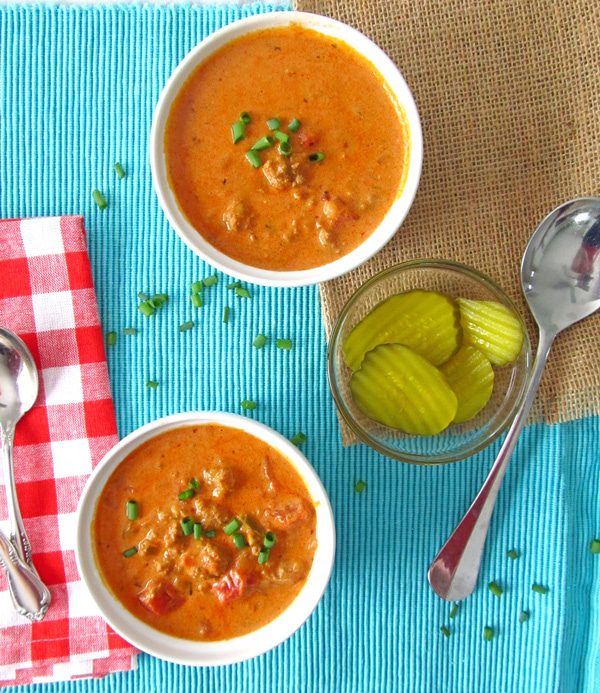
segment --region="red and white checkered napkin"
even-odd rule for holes
[[[18,496],[36,567],[52,594],[52,603],[43,622],[32,623],[15,613],[7,589],[5,575],[0,570],[0,686],[101,675],[136,668],[136,650],[114,633],[101,617],[77,572],[75,560],[75,514],[80,493],[93,467],[118,440],[102,334],[81,216],[16,220],[0,221],[0,325],[16,332],[29,347],[40,371],[40,392],[35,406],[17,425],[14,456]],[[5,487],[0,475],[0,528],[8,530]]]

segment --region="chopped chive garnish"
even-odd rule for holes
[[[244,287],[236,287],[234,291],[235,291],[236,296],[240,298],[249,298],[251,297],[250,293],[248,289]]]
[[[185,517],[180,523],[182,531],[184,536],[188,536],[192,534],[193,530],[194,522],[191,517]]]
[[[192,329],[194,325],[194,322],[190,320],[183,323],[179,326],[179,332],[184,332],[188,331]]]
[[[124,551],[123,551],[122,555],[126,558],[128,558],[136,554],[137,554],[138,550],[137,546],[134,546],[130,548]]]
[[[530,616],[529,612],[525,610],[522,610],[519,616],[519,623],[524,623],[529,620]]]
[[[308,158],[310,162],[319,162],[325,159],[325,155],[324,152],[320,151],[319,152],[311,153]]]
[[[276,542],[276,538],[275,534],[271,531],[267,531],[269,532],[266,532],[263,539],[263,543],[264,547],[269,549],[273,547],[274,546]]]
[[[148,300],[147,300],[139,304],[138,308],[141,313],[147,317],[151,316],[155,313],[155,309]]]
[[[290,156],[292,152],[292,147],[290,143],[288,142],[280,142],[278,149],[279,153],[283,156]]]
[[[515,560],[519,558],[521,554],[520,553],[520,552],[514,549],[512,549],[507,551],[507,555],[511,560]]]
[[[456,603],[451,606],[449,615],[450,619],[454,619],[456,616],[459,610],[459,605]]]
[[[201,292],[203,288],[204,285],[202,280],[199,280],[192,283],[191,288],[193,294],[196,293],[196,294]]]
[[[195,539],[200,539],[202,536],[202,525],[199,523],[194,523],[193,526],[193,534]]]
[[[223,530],[226,535],[230,536],[236,532],[241,526],[241,521],[236,518],[234,518],[224,526]]]
[[[231,130],[232,140],[235,145],[245,137],[245,124],[242,120],[236,122],[231,126]]]
[[[288,339],[277,339],[276,341],[276,345],[278,349],[286,350],[288,351],[292,349],[292,344],[293,346],[292,340]]]
[[[195,293],[191,295],[191,299],[192,307],[195,308],[201,308],[203,305],[202,298],[200,294]]]
[[[501,586],[497,583],[493,581],[488,584],[489,589],[492,593],[494,596],[499,597],[503,594],[503,590]]]
[[[178,499],[183,501],[184,500],[188,500],[194,497],[195,493],[195,492],[194,488],[188,488],[178,494]]]
[[[146,383],[146,387],[153,389],[155,389],[157,388],[159,384],[158,381],[152,380],[148,380]]]
[[[484,640],[489,642],[493,639],[494,633],[493,628],[489,627],[490,626],[485,626],[483,632],[483,636]]]
[[[307,436],[303,433],[299,432],[295,434],[290,438],[290,442],[295,445],[297,446],[303,443],[307,440]]]
[[[240,121],[244,123],[245,124],[249,124],[251,121],[251,117],[249,113],[245,111],[240,114]]]
[[[290,138],[288,134],[279,130],[274,130],[273,135],[279,142],[284,143],[288,143]]]
[[[262,565],[263,564],[265,564],[268,560],[270,552],[268,548],[262,548],[258,555],[258,563]]]
[[[123,179],[126,175],[126,173],[122,166],[118,161],[114,165],[114,170],[119,179]]]
[[[126,505],[126,514],[128,519],[132,521],[138,519],[139,513],[139,508],[138,503],[134,500],[129,500]]]
[[[228,323],[230,314],[230,307],[226,305],[223,309],[222,322],[224,323]]]
[[[532,586],[532,591],[541,594],[545,594],[549,591],[549,587],[536,583],[535,582]]]
[[[354,485],[354,489],[356,493],[361,493],[365,491],[367,487],[367,483],[362,480],[358,480]]]
[[[138,334],[139,330],[136,328],[124,328],[123,330],[123,334],[127,336],[129,336]]]
[[[189,488],[194,489],[198,489],[200,485],[198,480],[195,478],[191,478],[189,484]]]
[[[202,282],[205,287],[209,287],[217,284],[218,282],[218,276],[216,275],[212,275],[208,277],[207,277],[202,280]]]
[[[266,122],[268,129],[272,131],[275,130],[279,129],[279,128],[281,124],[279,119],[277,118],[271,118],[266,121]]]
[[[240,281],[236,281],[226,285],[226,289],[227,289],[231,290],[241,286],[241,282]]]
[[[600,540],[598,539],[593,539],[590,544],[589,549],[592,554],[600,554]]]
[[[234,533],[232,537],[234,544],[236,548],[241,549],[245,547],[247,545],[243,535],[241,533],[237,532],[235,533]]]
[[[107,344],[110,346],[114,346],[117,342],[117,334],[115,331],[111,331],[106,334]]]
[[[255,348],[259,349],[263,348],[266,344],[268,340],[267,336],[260,334],[255,337],[255,338],[252,343]]]
[[[146,301],[150,298],[149,297],[146,293],[142,292],[139,292],[137,295],[140,300],[142,301]]]
[[[255,401],[249,400],[243,400],[240,404],[243,409],[246,410],[252,410],[256,409],[257,405]]]
[[[274,138],[270,136],[263,136],[251,147],[251,151],[257,152],[262,151],[269,148],[273,146],[274,142]]]
[[[107,201],[104,195],[99,190],[95,189],[92,193],[93,200],[99,208],[101,210],[106,209],[108,205]]]
[[[246,152],[246,158],[249,162],[254,168],[258,168],[262,165],[262,161],[259,154],[252,149]]]
[[[440,628],[440,632],[446,637],[450,637],[451,633],[450,629],[444,625],[443,624]]]
[[[296,118],[294,118],[288,125],[288,129],[292,132],[297,132],[301,125],[301,122]]]
[[[154,306],[158,308],[159,307],[168,302],[168,294],[164,293],[159,293],[161,294],[155,294],[153,295],[151,300]]]
[[[205,532],[205,537],[208,538],[214,538],[216,535],[216,530],[212,529]]]

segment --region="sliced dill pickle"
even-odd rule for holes
[[[354,401],[364,414],[375,421],[410,434],[434,435],[442,431],[452,422],[457,410],[457,397],[438,368],[408,347],[397,344],[385,344],[377,347],[367,353],[360,368],[351,375],[350,386]]]
[[[512,311],[498,302],[474,300],[457,298],[460,310],[465,342],[477,347],[489,360],[493,365],[503,366],[515,361],[519,354],[523,343],[524,335],[520,321]]]
[[[390,343],[406,345],[436,366],[444,362],[458,350],[461,340],[460,314],[454,300],[434,291],[414,290],[394,295],[379,304],[360,322],[356,325],[346,338],[343,345],[344,360],[350,369],[355,370],[359,368],[366,353],[378,345]]]
[[[464,422],[474,417],[488,402],[492,394],[494,382],[494,373],[491,363],[482,352],[470,345],[463,345],[456,354],[439,368],[457,397],[458,407],[454,419],[455,424]]]

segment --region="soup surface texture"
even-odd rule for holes
[[[165,130],[165,152],[169,184],[184,215],[206,240],[229,257],[253,266],[282,271],[306,269],[329,263],[357,247],[374,231],[403,187],[410,142],[404,116],[376,69],[347,44],[313,31],[293,25],[250,33],[221,48],[194,71],[174,101]],[[233,144],[232,125],[240,120],[242,112],[247,114],[243,139]],[[263,137],[272,137],[272,144],[253,152],[254,164],[247,159],[247,152]],[[281,147],[291,149],[290,155],[281,154]]]
[[[178,428],[158,436],[136,448],[112,473],[99,499],[94,519],[93,534],[96,559],[106,584],[127,609],[152,627],[178,637],[194,640],[222,640],[246,634],[271,621],[295,599],[310,570],[316,545],[316,512],[302,478],[283,455],[260,440],[240,430],[211,424]]]

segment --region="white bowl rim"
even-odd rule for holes
[[[211,411],[199,411],[170,415],[151,422],[133,431],[113,447],[94,469],[85,486],[78,504],[76,534],[76,560],[78,570],[102,616],[117,633],[139,649],[161,659],[183,665],[211,666],[237,663],[264,653],[286,640],[308,619],[321,599],[329,582],[335,557],[335,527],[332,509],[327,494],[319,477],[302,452],[288,440],[271,428],[250,418],[235,414]],[[177,638],[152,628],[127,611],[103,582],[94,558],[92,543],[92,522],[98,498],[112,472],[129,453],[146,441],[160,434],[177,428],[205,424],[217,424],[244,431],[259,438],[279,451],[290,461],[301,476],[315,505],[317,522],[316,526],[317,546],[309,575],[296,598],[281,614],[268,624],[243,636],[227,640],[204,642]]]
[[[400,228],[411,207],[419,185],[423,158],[423,142],[421,124],[414,97],[399,69],[381,48],[359,31],[339,21],[316,14],[294,11],[278,11],[251,16],[229,24],[207,37],[192,49],[177,66],[165,84],[154,111],[151,130],[149,149],[153,185],[161,207],[169,223],[183,241],[192,251],[217,269],[240,280],[266,286],[290,287],[311,285],[329,280],[342,275],[364,263],[386,245]],[[400,194],[392,204],[378,227],[356,248],[349,253],[330,263],[306,270],[288,271],[269,270],[241,263],[215,248],[191,225],[179,208],[167,179],[164,152],[164,131],[172,101],[191,72],[204,60],[228,42],[245,34],[262,29],[297,24],[337,38],[346,43],[368,60],[380,74],[404,112],[410,137],[410,150],[405,182]]]

